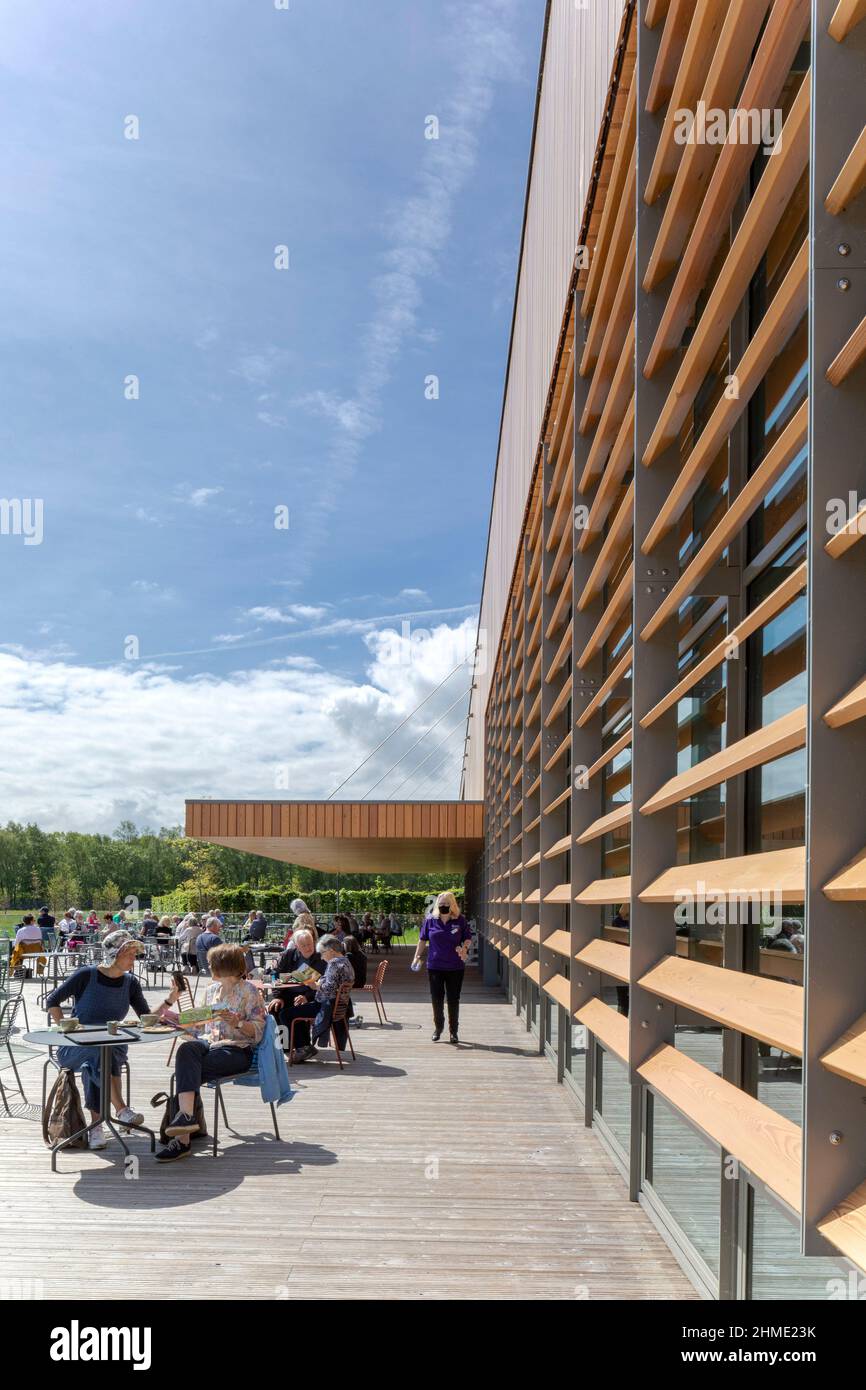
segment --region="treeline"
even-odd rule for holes
[[[290,904],[296,893],[289,885],[255,888],[247,883],[205,894],[200,893],[194,888],[182,888],[153,899],[153,907],[160,914],[182,914],[188,911],[204,912],[209,908],[220,907],[225,913],[245,913],[254,908],[271,915],[288,916]],[[381,884],[368,888],[341,888],[339,894],[339,910],[360,915],[368,911],[376,915],[395,911],[401,918],[425,915],[435,898],[436,890],[390,888]],[[299,894],[314,913],[333,913],[338,910],[338,897],[336,888],[308,888]],[[455,892],[461,892],[461,885],[450,885]]]
[[[37,825],[10,822],[0,829],[0,904],[6,908],[25,909],[46,903],[61,913],[67,906],[113,910],[134,898],[141,907],[178,889],[193,895],[195,901],[211,900],[235,889],[246,906],[260,906],[264,910],[282,910],[283,898],[337,888],[337,876],[186,838],[179,826],[143,830],[126,820],[110,835],[42,831]],[[445,886],[436,875],[354,875],[340,879],[340,887],[371,892],[402,888],[434,892]],[[278,895],[280,908],[268,909],[261,902],[247,903],[247,896],[260,894],[271,889]]]

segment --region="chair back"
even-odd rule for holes
[[[185,1011],[195,1007],[195,1002],[191,986],[188,977],[184,976],[184,983],[183,988],[178,988],[178,998],[177,1003],[178,1011]]]
[[[15,1024],[15,1020],[18,1010],[22,1003],[22,995],[20,993],[9,997],[0,1006],[0,1044],[8,1043]]]
[[[387,960],[381,962],[377,967],[374,983],[376,988],[381,988],[389,963]]]
[[[339,986],[334,1002],[331,1019],[332,1023],[344,1021],[347,1014],[351,988],[351,984],[345,982]]]

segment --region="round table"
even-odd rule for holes
[[[150,1042],[169,1037],[168,1033],[148,1033],[137,1027],[119,1024],[117,1034],[109,1034],[105,1027],[83,1027],[68,1033],[46,1028],[22,1034],[22,1040],[34,1046],[53,1048],[69,1045],[100,1047],[100,1120],[86,1124],[81,1130],[51,1146],[51,1170],[56,1173],[57,1152],[67,1147],[76,1139],[90,1132],[98,1122],[107,1125],[110,1136],[119,1142],[126,1156],[131,1152],[113,1121],[111,1114],[111,1063],[110,1059],[112,1048]],[[151,1153],[155,1151],[155,1131],[144,1125],[123,1124],[125,1130],[136,1130],[146,1133],[150,1139]]]

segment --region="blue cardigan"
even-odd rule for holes
[[[266,1019],[265,1030],[262,1040],[254,1051],[250,1071],[235,1078],[236,1084],[259,1084],[263,1102],[281,1104],[292,1099],[294,1095],[289,1079],[286,1062],[274,1017],[269,1014]]]

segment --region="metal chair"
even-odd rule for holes
[[[348,1025],[348,1011],[351,988],[351,984],[345,983],[339,987],[333,1003],[328,1032],[335,1050],[340,1069],[343,1069],[342,1053],[335,1025],[342,1024],[353,1061],[357,1059]],[[293,1065],[295,1048],[294,1039],[295,1026],[301,1024],[309,1026],[312,1021],[308,1018],[292,1018],[290,1026],[289,1053],[289,1065]]]
[[[23,1001],[22,996],[19,994],[8,997],[0,1006],[0,1046],[5,1044],[20,1094],[24,1103],[28,1103],[23,1088],[11,1044],[11,1036],[15,1028],[15,1020],[19,1007]],[[11,1114],[2,1080],[0,1080],[0,1096],[7,1114]]]
[[[177,1007],[179,1012],[191,1009],[195,1006],[195,991],[190,985],[188,977],[184,976],[184,987],[178,991]],[[179,1034],[173,1039],[166,1063],[167,1067],[171,1065],[175,1049],[179,1039],[183,1035]],[[199,977],[195,977],[196,987]]]
[[[251,1070],[234,1076],[229,1076],[215,1079],[204,1084],[215,1093],[212,1140],[212,1155],[215,1159],[218,1155],[219,1114],[221,1110],[226,1129],[231,1129],[228,1119],[222,1092],[224,1086],[242,1082],[247,1085],[251,1080],[258,1079],[258,1071]],[[273,1102],[269,1103],[276,1141],[281,1141],[275,1106]],[[175,1093],[175,1078],[173,1074],[170,1084],[170,1095],[173,1100]]]
[[[64,1069],[55,1056],[55,1046],[49,1046],[47,1057],[42,1069],[42,1107],[43,1113],[47,1102],[47,1086],[48,1068],[52,1067],[59,1072]],[[127,1108],[131,1108],[130,1102],[131,1092],[131,1074],[128,1060],[124,1060],[121,1064],[121,1071],[125,1084],[125,1101]],[[63,1045],[58,1042],[58,1046]]]
[[[20,1004],[24,1017],[25,1031],[30,1031],[29,1018],[28,1018],[26,998],[24,992],[24,980],[10,975],[7,978],[7,983],[6,996],[7,1000],[14,1000]]]
[[[381,993],[381,988],[388,968],[389,960],[383,960],[377,967],[373,981],[365,984],[362,988],[363,992],[371,994],[375,1004],[380,1025],[384,1021],[388,1022],[383,999]]]

